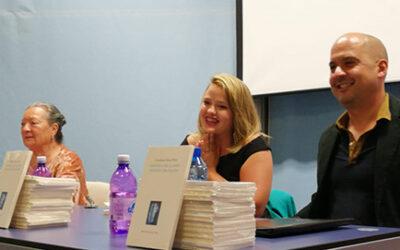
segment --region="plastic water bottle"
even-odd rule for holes
[[[201,148],[195,148],[189,173],[188,180],[205,181],[207,180],[207,167],[201,157]]]
[[[46,163],[46,156],[37,156],[37,161],[38,165],[37,166],[33,172],[32,175],[36,176],[45,177],[52,177],[50,170],[47,168]]]
[[[129,167],[130,160],[130,156],[125,154],[119,154],[118,157],[118,167],[113,174],[110,181],[110,222],[109,220],[110,232],[113,234],[124,234],[128,233],[129,228],[132,214],[134,207],[136,199],[137,181],[135,176]]]

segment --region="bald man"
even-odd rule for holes
[[[330,84],[333,95],[346,110],[333,125],[328,128],[321,136],[319,144],[317,179],[318,187],[309,204],[299,212],[298,216],[308,218],[341,218],[352,217],[361,225],[400,227],[400,100],[386,93],[384,83],[388,68],[388,56],[384,46],[380,40],[370,35],[358,33],[348,33],[339,37],[331,48],[330,69]]]

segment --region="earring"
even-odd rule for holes
[[[232,136],[233,140],[233,144],[236,144],[238,141],[238,137],[236,132],[234,132]]]

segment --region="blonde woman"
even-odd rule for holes
[[[202,148],[202,157],[208,168],[208,180],[215,181],[232,181],[255,182],[257,189],[254,200],[255,200],[256,210],[255,216],[260,217],[264,215],[265,209],[271,191],[273,164],[271,151],[265,136],[261,131],[260,121],[250,92],[245,84],[234,76],[225,73],[221,73],[212,77],[211,82],[208,86],[203,96],[198,119],[198,132],[188,135],[182,143],[183,146],[189,144]]]

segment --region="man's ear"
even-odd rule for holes
[[[384,78],[386,76],[388,67],[388,63],[386,59],[380,59],[380,61],[379,59],[377,63],[378,69],[378,77],[380,78]]]

